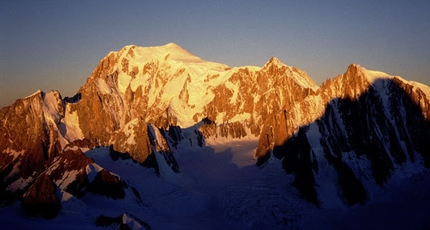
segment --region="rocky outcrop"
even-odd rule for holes
[[[4,169],[6,165],[18,158],[24,158],[27,160],[20,160],[22,163],[31,164],[31,165],[20,164],[21,175],[26,179],[34,173],[42,171],[45,163],[49,158],[58,155],[58,149],[56,133],[52,123],[46,120],[46,116],[44,116],[44,102],[43,98],[45,93],[39,91],[31,96],[18,100],[11,106],[5,107],[0,110],[0,117],[1,121],[0,130],[2,136],[0,143],[0,148],[1,152],[0,157],[0,169]]]
[[[272,58],[260,69],[251,69],[245,68],[239,69],[231,75],[228,81],[213,89],[215,96],[213,100],[206,105],[203,114],[206,118],[215,123],[216,127],[215,134],[224,137],[230,136],[234,138],[241,138],[247,135],[261,136],[261,124],[270,123],[275,115],[274,111],[278,111],[284,108],[288,108],[292,105],[301,101],[307,96],[315,93],[318,88],[306,73],[294,67],[289,67],[282,63],[277,58]],[[259,156],[265,155],[259,149],[256,155]],[[208,134],[212,132],[203,131]]]
[[[33,217],[37,217],[41,216],[47,219],[52,219],[56,217],[60,212],[61,208],[60,200],[58,196],[58,188],[48,175],[42,174],[23,196],[22,205],[24,212],[29,216]]]
[[[117,176],[112,174],[108,171],[104,169],[103,169],[97,173],[94,179],[87,187],[87,191],[104,196],[110,197],[114,199],[121,199],[125,197],[125,194],[124,187],[126,187],[125,183],[121,181],[119,177]]]
[[[46,173],[48,175],[56,182],[58,187],[63,190],[75,196],[80,197],[85,194],[85,189],[88,185],[88,181],[87,172],[86,168],[91,164],[95,163],[93,160],[85,156],[82,151],[78,149],[79,150],[68,150],[61,154],[60,158],[53,162],[47,170]]]
[[[148,128],[149,132],[148,133],[151,144],[157,163],[160,175],[165,178],[176,173],[180,172],[178,164],[174,156],[171,151],[170,146],[167,140],[164,132],[163,132],[154,125],[149,125]]]
[[[13,105],[0,109],[0,132],[2,136],[0,139],[0,173],[2,181],[0,184],[3,188],[1,192],[3,197],[12,197],[9,199],[14,199],[12,194],[22,194],[46,168],[55,157],[59,155],[66,142],[62,136],[59,126],[61,126],[61,120],[64,113],[61,95],[55,91],[48,93],[39,91],[34,94],[23,99],[19,99]]]
[[[100,195],[109,197],[115,199],[122,199],[125,195],[125,190],[129,186],[117,176],[104,169],[95,163],[93,159],[86,157],[79,148],[78,150],[68,150],[61,154],[60,158],[54,162],[46,172],[56,183],[59,188],[76,197],[81,197],[89,192]]]
[[[141,119],[137,118],[128,123],[121,131],[114,133],[109,142],[113,147],[114,150],[118,152],[127,153],[135,160],[140,163],[145,162],[149,155],[153,154],[151,146],[150,139],[148,133],[148,124]]]

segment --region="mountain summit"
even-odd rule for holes
[[[75,96],[63,98],[57,90],[47,93],[39,91],[0,110],[0,192],[2,205],[21,201],[24,212],[31,216],[55,218],[61,211],[62,204],[76,211],[96,204],[88,198],[123,199],[141,208],[145,199],[141,194],[154,196],[160,192],[148,193],[145,186],[146,179],[164,188],[165,183],[194,188],[180,190],[187,195],[172,193],[171,199],[192,196],[202,193],[213,195],[222,203],[215,205],[204,203],[214,208],[207,212],[221,212],[238,226],[243,222],[251,222],[262,228],[292,228],[288,221],[280,221],[298,194],[307,202],[318,208],[345,208],[377,199],[374,192],[395,180],[413,175],[424,175],[430,166],[430,87],[377,71],[368,70],[356,64],[351,64],[344,74],[328,80],[318,87],[305,71],[286,65],[273,56],[263,67],[244,66],[231,68],[223,64],[202,60],[172,42],[164,46],[150,47],[127,46],[104,57]],[[242,187],[231,183],[223,173],[239,173],[230,167],[235,161],[245,165],[255,164],[260,167],[242,169],[253,174],[234,179],[250,184],[255,179],[265,181],[248,187],[255,195],[255,204],[246,204],[251,210],[255,209],[264,214],[246,216],[241,208],[227,202],[230,195],[202,189],[214,181],[230,189]],[[278,214],[265,213],[272,208],[258,206],[272,191],[261,192],[266,181],[269,186],[281,186],[275,196],[282,198],[285,190],[289,194]],[[117,213],[142,226],[149,225],[133,215]],[[158,176],[147,175],[141,178],[137,173],[148,168]],[[99,217],[98,222],[120,223],[115,218]],[[231,156],[226,165],[220,163],[224,156]],[[47,195],[36,193],[43,189]],[[191,170],[202,170],[193,175]],[[259,217],[268,215],[264,222]],[[282,174],[277,170],[282,165]],[[227,190],[234,194],[239,192]]]

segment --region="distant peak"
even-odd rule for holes
[[[175,43],[169,43],[163,46],[161,46],[158,48],[165,49],[165,52],[174,53],[187,56],[195,56],[180,46]]]
[[[45,93],[43,91],[39,89],[40,90],[38,90],[32,94],[28,96],[24,97],[24,99],[31,98],[35,96],[42,95]]]
[[[165,61],[170,60],[178,61],[188,63],[195,63],[204,62],[200,58],[194,55],[175,43],[174,42],[159,46],[150,46],[146,47],[138,46],[131,44],[125,46],[118,51],[114,51],[110,52],[107,56],[109,56],[113,54],[121,56],[130,60],[134,60],[141,63],[144,63],[148,61],[159,60]]]
[[[391,76],[388,74],[384,72],[380,71],[369,70],[359,65],[360,64],[351,63],[348,67],[348,68],[345,74],[344,73],[345,76],[356,77],[364,77],[369,83],[373,83],[376,79],[386,78],[390,78]]]
[[[352,63],[348,66],[346,73],[344,74],[347,74],[349,76],[354,76],[361,75],[363,71],[364,70],[366,70],[358,64]]]
[[[350,68],[362,68],[359,64],[353,63],[352,63],[347,67]]]
[[[178,44],[171,42],[163,46],[168,47],[176,47],[183,48],[178,45]]]
[[[284,66],[285,64],[281,62],[278,58],[274,57],[271,57],[269,61],[264,65],[266,66],[273,65]]]

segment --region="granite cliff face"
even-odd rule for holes
[[[306,200],[318,205],[323,201],[319,194],[323,192],[328,175],[336,175],[336,179],[330,180],[331,186],[338,187],[341,198],[349,205],[366,202],[368,186],[382,186],[397,172],[420,171],[422,167],[430,167],[430,150],[427,143],[430,138],[430,87],[379,72],[368,70],[352,63],[344,74],[326,82],[319,88],[304,71],[285,65],[275,58],[270,59],[262,68],[250,66],[231,68],[223,64],[205,61],[191,54],[177,45],[172,43],[159,47],[147,47],[127,46],[116,52],[111,52],[102,60],[75,96],[62,98],[59,92],[54,91],[47,93],[39,91],[0,110],[0,185],[2,202],[12,202],[17,199],[31,197],[31,187],[39,186],[80,197],[89,192],[121,200],[131,188],[124,181],[97,165],[82,152],[99,147],[109,147],[112,159],[131,159],[142,166],[151,167],[166,181],[180,174],[180,166],[176,161],[173,153],[179,142],[186,142],[193,146],[204,146],[206,138],[227,138],[240,139],[245,137],[258,138],[259,143],[255,153],[257,165],[262,166],[273,157],[281,159],[285,172],[295,175],[294,185]],[[101,187],[113,191],[107,195]],[[49,199],[56,203],[54,197],[50,191]],[[51,189],[49,180],[55,184]]]

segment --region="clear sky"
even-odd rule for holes
[[[39,89],[46,91],[58,89],[64,97],[74,95],[100,61],[109,51],[121,49],[124,45],[157,46],[173,42],[205,60],[220,62],[233,67],[246,65],[263,66],[273,55],[289,66],[295,66],[305,71],[320,85],[324,80],[344,73],[349,63],[357,63],[369,69],[378,70],[430,85],[430,0],[379,1],[375,0],[279,1],[133,1],[15,1],[1,0],[0,5],[0,107],[12,104],[17,99],[31,94]]]

